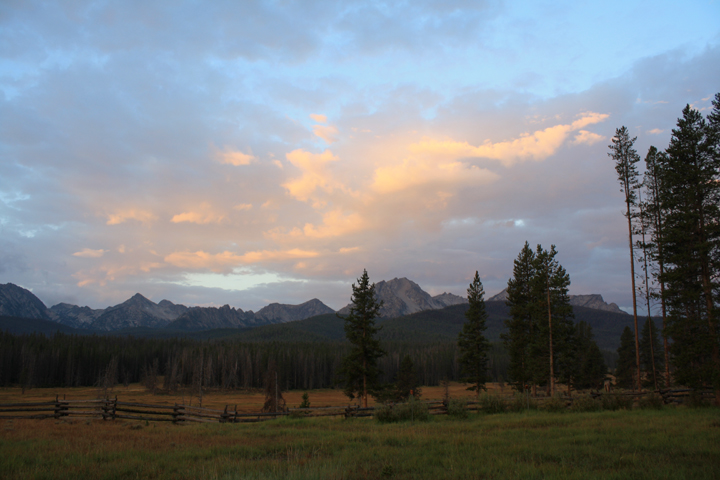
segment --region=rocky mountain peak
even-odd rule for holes
[[[607,311],[610,312],[627,314],[614,303],[606,303],[601,294],[587,294],[585,295],[569,295],[570,305]],[[490,301],[506,301],[508,297],[507,288],[505,288],[499,293],[487,300]]]
[[[432,297],[432,298],[446,307],[448,306],[461,304],[468,303],[467,297],[464,297],[450,293],[445,292],[437,296]]]
[[[0,284],[0,315],[24,318],[31,318],[49,320],[50,316],[44,303],[30,291],[11,283]]]
[[[389,281],[381,281],[375,284],[375,290],[376,298],[382,301],[383,305],[380,311],[380,317],[393,318],[425,310],[431,310],[444,308],[446,306],[440,301],[435,299],[426,292],[416,283],[404,277],[402,278],[394,278]],[[342,309],[337,313],[344,314],[348,314],[350,310],[350,304]]]

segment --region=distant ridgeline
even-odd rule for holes
[[[322,388],[334,385],[336,371],[348,347],[344,340],[344,320],[317,299],[298,305],[271,304],[256,313],[228,307],[187,307],[164,300],[157,304],[138,294],[121,304],[100,310],[59,303],[49,309],[29,291],[11,284],[0,285],[0,331],[9,332],[0,335],[0,385],[21,384],[34,386],[95,385],[108,368],[118,370],[110,373],[119,382],[135,382],[162,375],[168,385],[154,387],[172,389],[191,381],[199,359],[213,370],[206,386],[220,388],[261,387],[269,361],[277,364],[285,388]],[[447,293],[432,297],[412,281],[402,278],[376,284],[378,295],[384,302],[379,337],[388,353],[380,362],[385,383],[392,381],[404,355],[411,355],[422,384],[434,385],[444,378],[457,379],[456,342],[465,320],[466,298]],[[604,309],[574,306],[575,318],[591,325],[598,345],[607,351],[615,352],[624,326],[631,324],[632,317],[624,313]],[[506,377],[508,358],[499,340],[509,308],[495,296],[486,302],[488,317],[486,335],[493,344],[491,355],[492,378],[499,382]],[[603,303],[599,295],[574,297],[587,302],[588,296]],[[54,336],[30,337],[31,332]],[[612,355],[608,353],[606,361],[612,362]]]

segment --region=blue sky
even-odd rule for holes
[[[720,6],[718,2],[341,2],[21,2],[0,5],[0,283],[12,282],[33,290],[48,306],[62,301],[100,308],[123,301],[135,293],[190,305],[229,305],[255,310],[271,302],[299,303],[314,297],[337,309],[349,301],[351,283],[367,268],[372,281],[407,276],[435,295],[447,291],[462,295],[477,269],[490,296],[503,289],[523,243],[557,245],[560,261],[570,274],[573,294],[598,293],[626,308],[630,305],[628,258],[621,196],[607,146],[617,127],[627,125],[642,157],[651,144],[663,149],[685,103],[706,112],[720,85]]]

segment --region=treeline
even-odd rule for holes
[[[617,372],[625,384],[633,384],[637,389],[650,378],[656,388],[673,382],[695,388],[710,387],[715,390],[716,403],[720,405],[720,324],[718,320],[720,299],[720,94],[715,94],[713,108],[706,117],[689,105],[684,108],[671,137],[669,145],[664,151],[651,146],[646,155],[643,176],[638,171],[640,157],[634,148],[636,138],[631,138],[626,127],[617,128],[609,154],[615,161],[618,176],[625,198],[629,240],[635,332],[625,332]],[[642,328],[649,348],[643,350],[640,339],[641,329],[638,323],[636,291],[649,314]],[[662,315],[662,348],[655,339],[657,335],[649,315],[654,308]]]
[[[148,389],[170,392],[189,387],[219,389],[262,388],[268,372],[274,369],[278,374],[279,386],[284,390],[326,388],[337,386],[337,373],[343,358],[349,353],[350,345],[346,342],[242,342],[226,340],[204,341],[189,339],[156,339],[124,337],[67,335],[59,333],[51,337],[38,334],[16,335],[0,332],[0,386],[45,387],[73,387],[86,386],[111,387],[116,384],[144,383]],[[395,380],[403,358],[407,355],[412,359],[420,385],[438,385],[443,379],[458,380],[457,345],[453,342],[440,342],[428,344],[389,342],[382,345],[388,353],[379,360],[380,382],[389,383]],[[489,367],[492,381],[503,381],[507,375],[508,358],[502,345],[493,344],[490,353]]]

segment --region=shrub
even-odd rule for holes
[[[411,397],[408,402],[399,404],[391,405],[385,404],[376,408],[375,413],[375,417],[379,422],[384,423],[403,421],[426,421],[430,419],[430,415],[426,404]]]
[[[463,419],[468,417],[468,411],[466,407],[466,402],[465,400],[450,398],[447,403],[447,414],[452,417],[457,418]]]
[[[508,404],[507,407],[508,411],[515,412],[519,412],[527,410],[537,410],[538,407],[537,402],[533,397],[520,393],[516,393]]]
[[[427,404],[424,403],[411,396],[407,402],[396,406],[397,415],[401,421],[426,421],[430,419],[430,416]]]
[[[488,414],[503,413],[505,410],[505,405],[501,397],[495,395],[491,395],[485,392],[479,398],[479,406],[482,412]]]
[[[649,395],[641,397],[638,402],[639,408],[644,409],[652,409],[659,410],[663,408],[664,402],[661,396],[653,393]]]
[[[557,394],[556,396],[551,397],[543,403],[542,409],[549,412],[564,412],[566,409],[566,404],[564,400],[560,398]]]
[[[377,406],[374,412],[375,419],[381,423],[387,423],[396,422],[399,420],[391,405],[383,404],[384,405]]]
[[[602,409],[602,405],[601,401],[593,398],[589,395],[582,396],[574,397],[570,410],[574,412],[593,412],[598,411]]]
[[[624,409],[628,410],[632,409],[633,401],[632,396],[616,395],[612,395],[606,394],[601,396],[601,405],[604,410],[617,410]]]
[[[710,402],[703,398],[702,393],[694,390],[684,399],[684,403],[687,407],[694,408],[700,408],[709,406]]]

